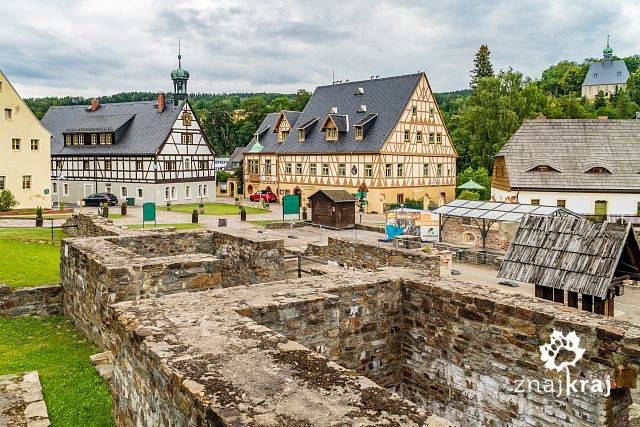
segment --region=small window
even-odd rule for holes
[[[105,160],[104,167],[106,171],[110,171],[112,168],[112,164],[111,160]]]
[[[0,91],[3,91],[3,83],[4,82],[0,81]]]
[[[52,194],[57,195],[58,193],[58,186],[56,182],[52,182]]]
[[[329,164],[327,163],[323,163],[322,166],[322,175],[324,176],[328,176],[329,174]]]
[[[539,206],[540,204],[540,199],[531,199],[530,204],[532,205]]]
[[[372,177],[373,175],[373,168],[372,164],[365,164],[365,177]]]
[[[356,126],[355,129],[355,139],[359,140],[363,139],[363,130],[362,126]]]
[[[203,170],[208,170],[209,168],[209,161],[207,160],[199,160],[199,168]],[[174,163],[174,168],[175,166],[175,161]]]
[[[0,176],[0,190],[2,190],[6,189],[6,176]]]
[[[120,193],[121,197],[127,197],[128,195],[128,188],[126,186],[122,186],[120,189]]]
[[[442,176],[443,172],[443,164],[437,164],[437,176]]]
[[[184,160],[184,166],[185,170],[191,170],[191,159],[188,157],[187,156]]]
[[[208,186],[209,185],[205,184],[203,186],[203,197],[207,197],[208,195]]]
[[[401,163],[400,162],[397,166],[397,177],[403,177],[404,173],[403,175],[404,169],[404,165]]]
[[[410,142],[411,137],[410,132],[409,130],[405,130],[404,133],[404,142]]]
[[[597,78],[598,74],[596,73],[594,73],[593,76],[595,78]]]
[[[12,141],[12,150],[17,151],[21,149],[21,140],[18,138],[13,138]]]
[[[586,171],[586,173],[601,174],[611,174],[611,173],[607,168],[603,167],[593,167]]]
[[[299,142],[303,142],[305,139],[305,130],[303,129],[298,129],[298,140]]]
[[[300,163],[296,163],[296,174],[298,175],[302,175],[302,164]]]
[[[65,183],[63,185],[63,196],[68,196],[69,194],[69,184]]]
[[[143,189],[141,188],[137,188],[137,198],[143,198]]]
[[[429,165],[430,164],[426,163],[424,164],[423,165],[423,176],[428,177],[429,175]]]
[[[31,139],[31,150],[34,151],[38,151],[39,149],[39,140],[37,139]]]
[[[317,175],[317,164],[315,163],[311,163],[310,166],[310,175]]]
[[[618,71],[617,74],[617,76],[621,76],[621,71]]]
[[[105,192],[108,193],[112,193],[112,188],[111,184],[105,184]]]
[[[185,190],[185,198],[187,199],[191,199],[191,189],[190,185],[186,185]]]
[[[346,164],[344,163],[340,163],[338,166],[338,175],[341,176],[346,176]]]
[[[137,160],[136,163],[136,170],[138,171],[142,171],[143,169],[143,161],[141,160]]]
[[[438,144],[442,144],[442,133],[438,132],[436,136],[436,143]]]
[[[71,145],[72,141],[71,135],[70,134],[66,134],[68,135],[65,135],[65,145]]]
[[[327,128],[326,131],[326,139],[329,140],[337,140],[338,138],[338,133],[337,128]]]
[[[435,134],[432,132],[430,132],[429,135],[429,143],[432,144],[435,142]]]
[[[413,116],[417,115],[417,106],[414,104],[412,107],[412,114]]]
[[[171,189],[171,199],[173,200],[177,200],[177,191],[175,186],[172,186]]]
[[[416,143],[422,143],[422,132],[420,131],[419,130],[416,134]]]
[[[193,144],[193,134],[181,134],[181,143],[184,144]]]
[[[566,200],[557,200],[556,205],[559,207],[565,208],[566,206]]]
[[[392,177],[392,164],[385,164],[385,176],[388,177]]]
[[[435,110],[432,108],[430,108],[429,113],[429,117],[430,119],[434,119],[435,117]]]
[[[265,174],[267,175],[271,175],[272,173],[272,166],[271,161],[270,159],[266,159],[265,162]]]
[[[90,168],[90,161],[88,160],[84,160],[83,163],[83,169],[85,170],[89,170]]]
[[[286,163],[285,168],[285,173],[287,174],[291,174],[292,172],[292,164],[290,163]]]
[[[12,109],[9,109],[5,108],[4,111],[4,118],[9,120],[12,119]]]
[[[97,134],[93,133],[95,134],[91,134],[91,145],[97,145]]]
[[[32,176],[28,175],[24,175],[26,176],[22,176],[22,189],[25,190],[30,190],[32,187]]]
[[[289,135],[289,130],[283,130],[281,133],[282,137],[281,141],[285,141]]]
[[[166,186],[168,187],[165,187],[165,201],[169,201],[170,199],[170,187]]]

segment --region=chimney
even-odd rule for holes
[[[598,120],[608,120],[608,116],[598,116]]]
[[[99,105],[99,100],[95,98],[94,97],[91,101],[90,108],[91,111],[95,111],[99,108],[100,104]]]
[[[157,109],[158,113],[162,113],[164,111],[165,107],[165,94],[163,93],[159,93],[158,96],[157,101],[158,99],[157,105]]]

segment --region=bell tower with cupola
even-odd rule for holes
[[[173,80],[174,88],[174,104],[175,106],[179,105],[182,101],[186,99],[188,94],[187,89],[187,84],[189,77],[189,72],[181,68],[181,55],[180,40],[179,42],[179,47],[178,60],[179,64],[178,68],[171,72],[171,79]]]

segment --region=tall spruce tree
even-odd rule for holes
[[[475,89],[479,80],[484,77],[494,76],[493,68],[490,59],[490,52],[487,45],[480,45],[479,51],[475,54],[474,63],[474,68],[471,72],[471,78],[470,85],[471,89]]]

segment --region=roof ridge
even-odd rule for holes
[[[365,79],[354,81],[350,81],[346,82],[329,84],[325,85],[320,85],[316,88],[331,86],[348,85],[359,83],[368,82],[372,82],[386,80],[402,78],[420,75],[424,72],[413,73],[393,76],[384,77],[371,79]]]

